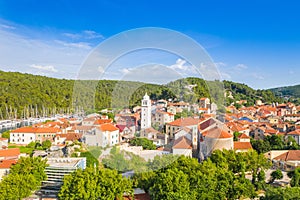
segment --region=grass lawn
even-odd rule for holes
[[[101,147],[93,146],[89,146],[87,149],[94,157],[98,159],[102,152],[102,148]]]
[[[30,148],[25,146],[20,146],[13,144],[9,144],[8,148],[19,148],[21,153],[31,154],[33,152],[34,148]]]

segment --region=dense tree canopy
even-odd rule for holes
[[[21,174],[26,175],[30,174],[34,176],[35,179],[39,182],[40,182],[46,179],[47,177],[46,173],[44,171],[47,165],[46,162],[46,160],[42,160],[42,158],[40,157],[21,157],[18,161],[18,163],[12,166],[10,172],[10,174],[14,175],[15,174]]]
[[[21,157],[17,164],[16,164],[11,167],[10,174],[4,177],[4,178],[0,183],[0,200],[9,200],[22,199],[31,195],[31,193],[35,190],[40,186],[42,181],[46,179],[45,166],[46,168],[46,160],[43,160],[39,157]]]
[[[150,193],[152,199],[238,199],[244,197],[248,197],[252,198],[256,195],[255,190],[261,189],[265,181],[264,170],[268,168],[270,164],[263,155],[259,155],[254,150],[246,153],[236,153],[233,151],[216,151],[210,158],[200,163],[195,159],[182,156],[178,157],[173,157],[169,155],[160,158],[156,158],[148,164],[149,168],[155,170],[142,173],[136,174],[134,178],[136,184]],[[246,172],[252,173],[252,182],[245,177]]]
[[[132,196],[132,182],[128,179],[123,177],[114,170],[106,169],[101,169],[89,167],[84,170],[79,169],[69,175],[65,176],[63,181],[63,185],[58,195],[59,199],[68,200],[115,200],[118,196],[118,198],[122,199],[124,192]]]
[[[10,131],[6,131],[2,133],[1,136],[2,138],[6,138],[9,139],[10,137]]]
[[[300,195],[300,189],[299,187],[295,187],[291,188],[290,187],[284,188],[277,188],[269,187],[266,191],[265,197],[262,197],[261,200],[295,200],[299,199]]]
[[[156,149],[156,145],[152,143],[154,142],[150,140],[149,140],[146,138],[135,138],[131,140],[130,143],[133,146],[142,146],[144,150],[154,150]]]
[[[50,148],[52,144],[50,140],[46,140],[41,143],[43,144],[41,144],[43,149],[45,150]]]
[[[247,105],[253,105],[256,99],[261,99],[266,102],[281,102],[282,100],[274,96],[272,92],[268,90],[255,90],[243,84],[235,83],[228,81],[208,81],[198,78],[186,78],[171,82],[165,85],[146,84],[139,82],[104,80],[97,81],[91,80],[75,80],[58,79],[34,75],[0,71],[0,118],[6,118],[13,117],[17,113],[19,117],[39,115],[67,111],[74,111],[77,107],[86,109],[84,111],[97,111],[103,108],[116,108],[131,107],[139,104],[146,91],[152,100],[165,99],[182,100],[187,102],[194,103],[198,102],[200,97],[207,97],[220,106],[239,100],[243,99],[248,101]],[[233,92],[234,100],[228,98],[224,100],[224,90]],[[77,93],[72,93],[74,88]]]
[[[288,175],[291,179],[290,184],[292,187],[300,187],[300,168],[296,168],[295,170],[289,172]]]
[[[254,149],[259,153],[263,153],[267,152],[271,150],[295,150],[300,148],[299,146],[293,137],[290,136],[285,139],[283,136],[279,135],[271,135],[273,136],[269,136],[265,137],[262,141],[261,139],[257,140],[251,139],[251,143]]]
[[[277,179],[278,180],[283,178],[283,174],[281,170],[279,169],[276,170],[271,173],[271,178],[270,182],[272,183]]]

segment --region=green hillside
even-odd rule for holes
[[[41,113],[61,112],[65,112],[74,110],[78,108],[82,108],[86,110],[90,109],[94,109],[98,110],[102,108],[119,107],[129,107],[134,105],[138,105],[141,99],[147,91],[152,99],[169,98],[174,98],[174,95],[170,90],[164,86],[136,82],[104,80],[98,81],[91,81],[87,80],[83,81],[76,81],[75,88],[76,92],[74,95],[76,99],[74,104],[72,104],[73,90],[75,81],[73,80],[59,79],[15,72],[6,72],[0,71],[0,118],[7,118],[8,115],[13,116],[17,113],[17,115],[23,117],[25,112],[27,116],[32,116],[36,113],[43,114]],[[92,86],[96,86],[94,95]],[[91,99],[96,101],[91,101]]]
[[[294,85],[296,86],[292,86],[282,87],[270,89],[272,91],[276,94],[274,95],[285,97],[289,97],[300,98],[300,85]]]
[[[104,108],[116,108],[131,107],[136,105],[140,105],[140,101],[143,96],[147,92],[153,100],[173,98],[171,99],[182,100],[190,103],[197,102],[200,97],[209,97],[215,102],[222,105],[230,103],[234,101],[243,99],[247,100],[249,105],[253,105],[256,99],[261,99],[266,102],[270,102],[281,101],[281,99],[274,96],[272,92],[268,90],[255,90],[243,84],[226,81],[221,82],[217,81],[205,81],[199,78],[188,78],[176,80],[165,85],[147,84],[139,82],[107,80],[84,80],[78,81],[52,78],[15,72],[6,72],[0,71],[0,118],[6,118],[18,115],[18,117],[39,115],[60,112],[69,112],[77,109],[92,110],[98,110]],[[234,99],[224,99],[224,89],[232,92]]]

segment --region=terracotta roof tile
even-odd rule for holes
[[[99,119],[95,121],[94,124],[95,125],[99,125],[107,123],[112,123],[112,120],[110,119]]]
[[[168,123],[168,125],[175,126],[188,126],[197,125],[200,121],[199,119],[195,119],[195,118],[190,117],[188,118],[180,118],[172,122]]]
[[[203,136],[210,138],[221,138],[219,139],[224,138],[222,139],[227,138],[232,138],[233,136],[232,134],[225,130],[227,129],[225,128],[213,127],[215,128],[212,128],[202,133]]]
[[[192,149],[192,142],[188,139],[185,137],[183,136],[174,141],[173,147],[171,148],[176,149]]]
[[[216,123],[216,121],[212,118],[208,118],[210,119],[205,120],[200,123],[198,128],[200,129],[198,130],[204,130],[208,128],[210,126]]]
[[[295,129],[297,130],[287,133],[287,135],[300,135],[300,129]]]
[[[66,140],[69,141],[76,141],[82,138],[83,134],[73,133],[68,133],[67,136]]]
[[[300,150],[289,150],[289,151],[278,156],[274,158],[274,160],[289,161],[300,161]]]
[[[242,139],[250,139],[250,137],[243,133],[244,134],[242,134],[237,138]]]
[[[4,161],[0,161],[0,169],[9,169],[11,166],[12,165],[17,163],[17,160],[2,160]]]
[[[109,123],[104,124],[100,125],[99,129],[102,131],[110,131],[110,132],[114,131],[119,130],[118,128],[113,125]]]
[[[61,130],[57,128],[53,128],[41,127],[21,127],[23,128],[19,128],[10,132],[15,133],[56,133],[61,132]]]
[[[237,150],[242,150],[253,149],[251,143],[249,142],[234,142],[234,149]]]
[[[18,148],[11,148],[9,149],[4,149],[0,150],[0,157],[4,157],[19,156],[20,154],[20,149]]]

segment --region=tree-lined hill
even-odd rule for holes
[[[300,98],[300,85],[293,85],[295,86],[290,86],[275,88],[269,90],[273,91],[275,94],[275,95],[279,96],[288,97]]]
[[[75,107],[80,106],[86,109],[94,108],[97,109],[115,107],[129,107],[134,105],[138,105],[141,99],[147,91],[152,99],[171,98],[175,97],[173,93],[165,86],[126,81],[102,80],[98,81],[94,80],[86,80],[80,81],[52,78],[29,74],[24,74],[16,72],[6,72],[0,71],[0,118],[8,118],[8,115],[14,116],[16,112],[19,117],[25,115],[34,115],[37,111],[40,115],[43,113],[60,112],[69,108],[75,109]],[[76,99],[75,104],[72,104],[73,94]],[[91,101],[92,98],[96,101]]]
[[[277,97],[279,97],[287,99],[291,102],[298,104],[300,104],[300,85],[293,85],[295,86],[290,86],[274,88],[270,89]]]
[[[243,99],[247,100],[249,105],[252,105],[256,99],[261,99],[266,102],[274,102],[282,100],[274,96],[272,92],[267,90],[254,90],[246,85],[227,81],[208,81],[198,78],[188,78],[176,80],[165,85],[149,84],[139,82],[108,80],[83,80],[79,81],[53,78],[42,76],[12,72],[6,72],[0,71],[0,118],[7,118],[16,114],[20,117],[44,113],[48,114],[52,112],[60,112],[64,109],[75,110],[78,106],[86,110],[91,109],[97,110],[111,107],[116,108],[131,107],[135,105],[139,105],[142,97],[147,92],[153,100],[162,99],[170,99],[183,100],[189,102],[197,102],[200,97],[208,97],[217,102],[223,105],[228,104],[234,101]],[[224,89],[232,92],[234,99],[224,99]]]

